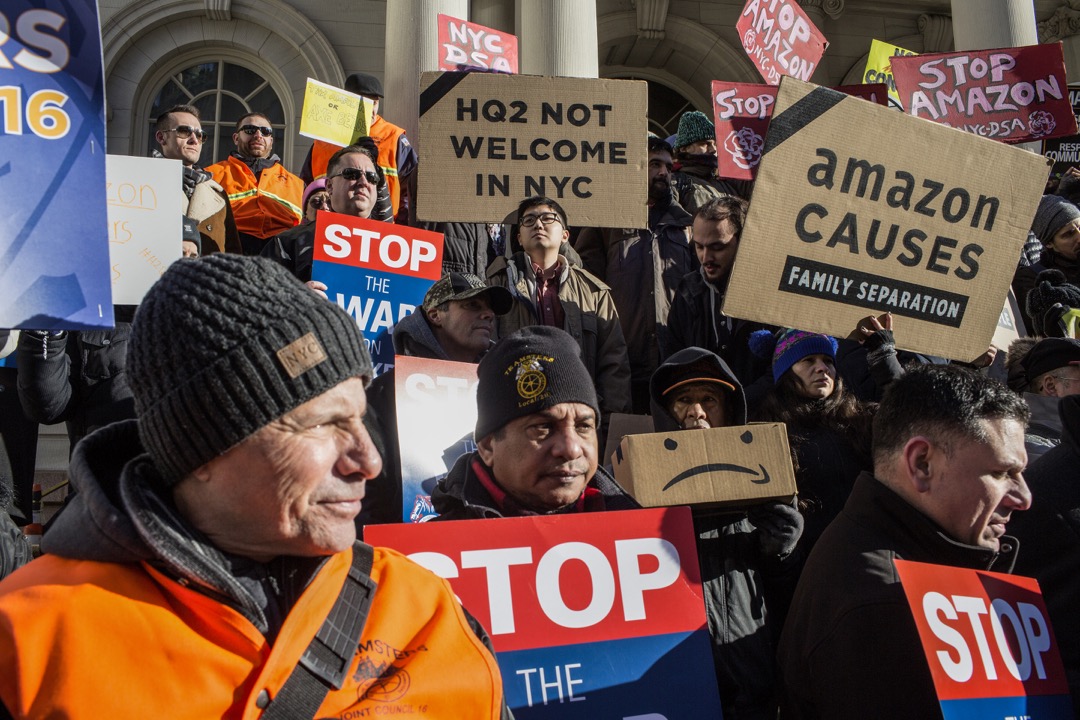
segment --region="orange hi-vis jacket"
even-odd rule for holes
[[[225,160],[205,168],[224,189],[229,199],[238,231],[263,239],[267,239],[295,226],[301,221],[303,215],[301,205],[304,187],[303,181],[297,176],[287,171],[280,162],[262,171],[257,181],[251,169],[240,159],[230,156]]]
[[[254,720],[287,680],[336,600],[350,568],[352,549],[330,556],[291,609],[273,645],[239,612],[143,563],[100,562],[44,555],[0,583],[0,698],[15,718],[206,719]],[[493,656],[476,635],[446,582],[393,551],[376,547],[371,577],[378,585],[360,644],[342,689],[329,692],[315,717],[348,719],[386,715],[410,715],[428,720],[499,719],[502,695],[501,676]]]
[[[398,213],[401,201],[401,180],[398,174],[398,154],[400,137],[404,134],[405,130],[387,121],[380,115],[373,122],[369,134],[378,146],[378,163],[384,175],[390,195],[391,202],[395,218]],[[342,147],[327,142],[316,140],[313,144],[311,154],[311,170],[313,179],[325,177],[329,160]]]

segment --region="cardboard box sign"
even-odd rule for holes
[[[631,435],[624,437],[612,460],[616,480],[644,507],[688,505],[734,505],[771,500],[790,500],[797,491],[785,425],[781,423],[763,423],[754,425]]]
[[[1044,157],[787,77],[781,83],[757,175],[756,186],[722,308],[727,316],[845,337],[865,315],[893,312],[897,346],[914,351],[968,362],[985,352],[991,342],[1016,264],[1045,184],[1049,162]]]
[[[647,162],[647,83],[639,81],[456,72],[424,72],[421,79],[420,116],[420,143],[425,160],[419,172],[417,213],[420,220],[455,222],[502,222],[515,213],[520,200],[539,194],[554,199],[566,210],[571,227],[646,227],[647,219],[645,170]]]

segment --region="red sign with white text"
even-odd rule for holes
[[[511,74],[518,73],[518,41],[517,36],[439,13],[438,18],[439,70],[456,71],[476,68]]]
[[[324,211],[320,211],[317,216],[313,259],[378,272],[435,280],[441,277],[443,238],[441,234],[390,223]]]
[[[688,507],[636,511],[378,526],[365,527],[366,542],[395,548],[449,581],[465,607],[490,631],[496,650],[503,651],[605,641],[647,635],[693,632],[706,627],[695,543]]]
[[[908,599],[946,720],[953,718],[1027,716],[1033,719],[1071,717],[1071,705],[1063,666],[1037,581],[1030,578],[983,571],[895,560],[897,570]],[[1066,714],[1057,714],[1062,707]]]
[[[929,54],[892,58],[892,70],[901,101],[910,115],[929,119],[974,134],[1011,144],[1075,134],[1077,125],[1069,98],[1061,42],[1016,48]]]
[[[787,75],[809,82],[828,44],[823,34],[810,20],[795,0],[748,0],[736,25],[737,31],[745,51],[766,82],[771,85],[778,85],[782,76]]]
[[[718,175],[725,178],[753,180],[764,149],[765,139],[777,93],[778,87],[770,85],[719,81],[714,80],[711,84],[718,160]],[[832,89],[882,105],[888,104],[887,86],[883,84],[839,86]]]

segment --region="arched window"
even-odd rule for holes
[[[158,147],[154,137],[155,120],[162,112],[176,105],[185,104],[193,105],[199,109],[202,128],[209,134],[199,164],[206,166],[225,159],[235,147],[232,138],[236,121],[251,112],[259,112],[268,116],[275,131],[274,151],[284,157],[285,116],[282,102],[268,81],[256,72],[233,61],[219,58],[200,62],[168,77],[163,86],[155,95],[148,114],[149,129],[147,154]]]

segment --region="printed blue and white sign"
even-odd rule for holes
[[[397,356],[395,360],[395,393],[398,433],[400,448],[400,475],[402,483],[402,518],[404,522],[422,522],[436,515],[431,502],[431,494],[438,480],[445,476],[460,456],[475,450],[473,434],[477,416],[476,395],[478,367],[474,364],[405,356]]]
[[[104,89],[101,41],[96,3],[91,0],[4,0],[0,14],[0,166],[0,327],[43,329],[74,329],[113,326],[106,203]]]
[[[395,324],[421,305],[425,293],[441,275],[443,240],[442,234],[367,219],[323,211],[317,214],[312,273],[312,279],[327,284],[327,296],[356,319],[372,357],[376,376],[394,366],[394,351],[391,334]]]

